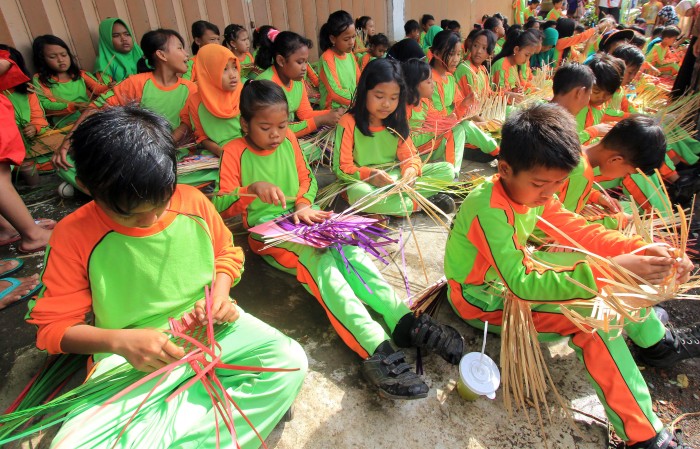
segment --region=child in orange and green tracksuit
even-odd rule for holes
[[[535,53],[541,42],[538,35],[534,33],[520,30],[512,30],[501,51],[491,65],[491,79],[496,88],[509,92],[513,92],[519,94],[526,94],[531,88],[531,72],[524,65],[529,66],[530,57]]]
[[[432,98],[433,107],[444,117],[451,116],[460,119],[464,118],[468,112],[469,102],[473,100],[475,96],[464,97],[453,74],[460,60],[461,46],[458,34],[448,31],[442,31],[434,37],[431,52],[433,56],[430,61],[435,88]],[[445,160],[454,166],[455,179],[459,177],[463,156],[465,143],[478,148],[483,152],[495,156],[498,152],[498,146],[496,142],[491,136],[480,129],[468,118],[459,122],[453,131],[454,143],[445,149]]]
[[[261,39],[258,55],[258,62],[265,71],[256,78],[269,80],[280,86],[286,94],[289,110],[289,127],[294,133],[297,138],[306,136],[325,126],[334,126],[344,112],[343,108],[317,111],[312,108],[309,101],[306,84],[304,79],[310,67],[308,63],[309,50],[312,46],[312,42],[296,33],[289,31],[284,31],[274,36],[274,41],[267,38]],[[304,155],[309,163],[314,163],[321,160],[324,149],[309,142],[301,144]],[[283,61],[278,61],[278,56]]]
[[[37,347],[51,354],[72,353],[92,355],[96,363],[86,382],[105,382],[115,395],[132,385],[123,379],[138,378],[137,371],[152,372],[181,360],[187,352],[165,333],[170,319],[178,320],[191,313],[206,324],[204,286],[211,287],[211,313],[221,363],[273,369],[268,372],[243,371],[216,368],[218,380],[242,412],[234,412],[235,446],[252,449],[261,444],[253,428],[242,418],[244,413],[264,440],[291,406],[302,385],[308,362],[299,344],[241,309],[230,297],[231,287],[239,281],[243,270],[243,251],[234,245],[232,235],[208,199],[194,188],[176,184],[176,147],[172,139],[169,121],[151,111],[133,106],[118,106],[91,114],[73,133],[73,152],[79,178],[94,200],[64,218],[54,231],[46,251],[46,262],[41,277],[45,287],[30,306],[27,321],[37,327]],[[53,442],[70,448],[118,447],[215,447],[220,440],[229,445],[230,438],[221,431],[212,397],[203,384],[197,381],[170,401],[169,397],[196,376],[187,362],[160,378],[155,378],[108,405],[103,390],[70,412]],[[290,372],[274,372],[275,368],[289,368]]]
[[[320,107],[324,109],[330,109],[350,106],[360,75],[360,71],[355,58],[352,52],[356,38],[354,22],[349,13],[341,10],[331,14],[326,22],[321,28],[320,32],[319,45],[322,50],[320,72]]]
[[[259,234],[249,234],[250,248],[272,266],[295,276],[320,303],[342,340],[363,359],[362,370],[370,382],[378,388],[383,396],[396,399],[415,399],[427,396],[428,387],[416,373],[412,373],[401,352],[396,352],[391,345],[391,339],[400,347],[417,346],[433,349],[453,364],[458,363],[463,347],[463,341],[457,332],[448,326],[439,325],[426,315],[417,319],[383,278],[364,250],[354,246],[343,246],[342,250],[332,247],[321,249],[293,242],[267,247]],[[241,111],[245,137],[227,144],[224,149],[217,192],[211,200],[224,218],[243,213],[243,225],[248,228],[273,220],[292,220],[306,224],[321,223],[331,216],[329,212],[320,211],[314,206],[317,184],[293,133],[286,125],[288,112],[285,94],[280,86],[266,80],[256,80],[245,85],[241,97]],[[390,333],[370,316],[364,303],[384,317]]]
[[[386,35],[378,33],[369,37],[368,42],[368,47],[365,53],[358,55],[358,63],[360,70],[364,69],[370,61],[379,58],[384,58],[389,47],[389,41]]]
[[[524,25],[528,17],[527,12],[529,11],[528,4],[528,0],[513,0],[514,19],[514,23],[518,25]]]
[[[575,122],[562,107],[554,104],[541,104],[531,108],[517,111],[510,116],[503,127],[498,174],[471,192],[459,210],[448,238],[444,263],[448,286],[448,298],[455,312],[470,325],[483,328],[483,321],[489,321],[489,330],[500,333],[503,316],[503,295],[507,292],[522,301],[537,301],[531,307],[537,332],[543,337],[560,335],[570,337],[570,344],[581,361],[616,433],[631,448],[681,447],[669,443],[673,439],[654,412],[649,390],[624,339],[612,337],[603,331],[585,332],[561,313],[558,305],[567,301],[593,299],[589,289],[597,291],[596,277],[590,265],[583,259],[572,261],[569,253],[545,254],[556,269],[535,266],[526,249],[527,238],[537,227],[556,241],[571,245],[552,226],[588,250],[600,255],[612,257],[626,268],[652,283],[662,282],[675,266],[680,283],[688,279],[692,264],[685,255],[679,263],[662,247],[647,248],[645,255],[628,255],[646,245],[640,237],[628,238],[617,232],[587,222],[572,212],[565,210],[553,195],[561,183],[578,163],[579,153]],[[693,343],[693,332],[700,333],[697,326],[684,330],[666,330],[653,310],[647,310],[643,322],[625,324],[625,331],[638,348],[639,357],[644,363],[667,367],[681,359],[700,356],[700,345]],[[575,279],[587,288],[572,283],[569,278]]]
[[[661,76],[675,77],[680,69],[679,59],[674,53],[671,47],[681,33],[677,27],[673,26],[669,26],[664,28],[661,34],[661,41],[653,46],[647,55],[646,59],[651,65],[655,67],[661,72]]]
[[[348,183],[347,198],[351,205],[361,202],[370,202],[360,210],[370,213],[399,216],[407,216],[418,209],[418,203],[406,194],[396,193],[377,199],[378,189],[385,189],[400,179],[415,185],[416,191],[446,213],[454,212],[454,201],[447,195],[440,192],[441,188],[430,185],[430,178],[440,181],[452,181],[454,177],[454,166],[448,162],[422,163],[409,136],[409,127],[406,115],[406,89],[400,64],[391,58],[372,60],[362,74],[354,102],[347,114],[342,117],[337,125],[332,168],[340,180]]]
[[[563,7],[563,0],[552,0],[552,9],[548,13],[544,21],[557,21],[558,19],[563,17],[562,9]]]

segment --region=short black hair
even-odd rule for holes
[[[624,74],[625,66],[623,61],[610,55],[603,53],[596,53],[591,60],[585,64],[591,68],[596,79],[596,86],[610,94],[612,94],[620,88]]]
[[[639,35],[635,34],[635,35],[629,43],[641,49],[645,46],[646,42],[647,42],[645,38]]]
[[[404,26],[405,35],[407,36],[410,34],[415,31],[419,31],[421,30],[420,25],[417,20],[411,19],[406,22]]]
[[[450,20],[447,25],[446,28],[447,29],[453,31],[457,29],[461,29],[461,25],[458,21],[454,20]]]
[[[545,103],[526,108],[519,109],[512,113],[503,125],[499,158],[508,163],[514,173],[539,167],[550,169],[572,170],[579,164],[581,149],[575,119],[562,107],[553,103]]]
[[[552,0],[552,4],[554,5],[555,4],[561,3],[564,1],[562,0]]]
[[[662,165],[665,158],[667,145],[663,130],[653,117],[642,115],[633,115],[620,121],[603,137],[601,144],[606,148],[619,152],[629,164],[639,169],[646,174],[651,174]]]
[[[372,46],[374,47],[383,46],[387,48],[388,50],[390,43],[388,38],[385,34],[379,33],[376,34],[368,38],[367,44]]]
[[[185,43],[183,38],[177,31],[170,29],[165,29],[159,28],[145,33],[142,38],[140,44],[143,54],[142,58],[137,63],[137,69],[138,73],[151,72],[156,68],[156,52],[159,50],[163,51],[166,50],[168,41],[172,37],[176,37],[184,47]]]
[[[442,19],[440,22],[440,27],[447,30],[450,19]]]
[[[620,59],[624,62],[626,66],[641,67],[645,61],[645,57],[641,50],[637,47],[631,44],[623,44],[614,50],[611,55],[616,58]]]
[[[127,215],[136,208],[145,204],[161,205],[168,201],[174,193],[177,180],[176,146],[172,138],[170,124],[165,118],[144,108],[133,105],[117,106],[98,111],[91,115],[74,130],[70,138],[77,178],[95,199],[105,204],[110,210],[122,215]]]
[[[585,27],[584,26],[580,24],[576,24],[576,25],[574,29],[575,32],[582,33],[585,31]]]
[[[652,31],[652,37],[660,36],[664,29],[664,27],[662,26],[656,26]]]
[[[666,26],[661,33],[661,38],[663,39],[671,37],[678,37],[681,33],[680,29],[678,27],[674,26]]]
[[[431,77],[431,67],[426,61],[414,58],[406,61],[401,64],[406,85],[407,94],[406,99],[408,105],[415,106],[419,104],[420,100],[420,95],[418,91],[419,84]]]
[[[354,117],[357,127],[364,136],[373,136],[369,128],[369,113],[366,106],[368,92],[373,89],[379,84],[384,83],[396,82],[401,90],[397,107],[383,122],[383,126],[394,129],[403,139],[408,138],[410,132],[407,119],[406,102],[407,89],[400,63],[396,60],[388,58],[378,58],[369,62],[362,72],[355,92],[355,96],[348,112]]]
[[[208,29],[217,35],[221,35],[218,26],[210,22],[202,20],[198,20],[193,23],[191,27],[191,30],[193,38],[201,38]],[[200,46],[193,41],[191,45],[192,52],[194,56],[198,53]]]
[[[250,123],[256,112],[267,107],[279,105],[284,105],[288,110],[288,104],[286,96],[284,92],[280,86],[270,80],[254,79],[246,82],[241,92],[240,99],[240,104],[241,118]]]
[[[589,67],[578,63],[568,63],[560,66],[554,74],[552,88],[554,95],[565,95],[574,89],[582,86],[590,90],[595,82],[595,76]]]
[[[420,22],[421,24],[422,25],[426,25],[429,21],[433,20],[434,21],[435,19],[433,15],[428,14],[424,14],[421,18]]]
[[[638,26],[631,26],[628,28],[642,35],[646,34],[645,33],[645,30]]]
[[[531,0],[527,3],[530,4],[539,4],[541,3],[540,0]]]

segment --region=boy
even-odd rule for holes
[[[585,65],[589,67],[595,76],[595,83],[592,88],[589,104],[575,115],[579,134],[580,143],[584,145],[591,143],[595,139],[605,134],[612,126],[606,122],[618,119],[607,115],[601,107],[611,99],[614,93],[620,88],[625,67],[622,61],[607,54],[597,53]]]
[[[405,36],[406,39],[412,39],[420,44],[421,36],[421,26],[416,20],[412,19],[406,22],[404,26]]]
[[[661,41],[661,34],[663,31],[665,27],[661,26],[656,26],[652,31],[652,32],[649,43],[648,43],[645,54],[649,54],[654,45]]]
[[[660,10],[663,6],[663,3],[659,0],[650,0],[643,6],[641,12],[641,16],[648,30],[652,29],[656,21],[657,15]]]
[[[489,329],[499,333],[502,320],[503,294],[507,292],[522,300],[553,303],[531,306],[537,331],[571,337],[570,344],[582,361],[617,433],[632,448],[670,448],[672,437],[653,412],[649,390],[623,338],[610,339],[604,332],[585,333],[560,313],[559,303],[574,299],[591,298],[591,293],[567,280],[572,277],[593,290],[598,290],[592,269],[585,260],[552,269],[534,267],[524,244],[536,226],[558,241],[563,240],[557,232],[537,220],[538,215],[590,251],[613,259],[649,282],[658,283],[671,273],[675,261],[664,248],[648,249],[644,255],[628,254],[644,246],[641,238],[625,238],[620,233],[587,223],[583,218],[563,209],[553,195],[577,164],[580,156],[575,122],[559,105],[543,104],[512,113],[503,127],[498,174],[486,181],[469,194],[455,218],[446,246],[445,271],[448,282],[448,299],[457,314],[474,327],[483,327],[483,321],[489,320]],[[667,366],[680,360],[700,355],[700,345],[681,343],[685,339],[693,339],[683,331],[667,331],[651,309],[645,321],[626,325],[624,329],[638,347],[642,359],[657,366]],[[693,265],[685,256],[676,266],[680,282],[686,281]]]
[[[538,18],[537,13],[539,11],[537,11],[540,5],[540,0],[532,0],[528,3],[528,7],[525,9],[524,14],[526,22],[530,18],[528,17],[533,17]]]
[[[648,62],[655,67],[661,72],[661,76],[674,77],[677,75],[679,68],[679,61],[671,47],[676,41],[677,37],[681,34],[679,29],[674,26],[669,26],[664,28],[661,34],[661,41],[653,46],[646,57]]]
[[[563,16],[562,10],[563,6],[563,0],[552,0],[552,8],[547,15],[545,19],[547,21],[556,21]]]
[[[424,44],[424,40],[427,32],[435,23],[435,17],[429,14],[424,14],[421,18],[420,22],[421,32],[419,38],[419,43],[423,48]]]
[[[527,0],[514,0],[512,5],[514,12],[514,23],[521,26],[525,24],[527,19],[530,16],[526,16],[526,12],[528,8]]]
[[[212,283],[212,317],[217,325],[217,340],[221,347],[222,363],[299,369],[295,371],[258,373],[225,371],[218,374],[221,382],[264,439],[289,408],[300,389],[308,362],[299,344],[237,307],[229,297],[230,287],[239,281],[243,268],[243,251],[233,244],[232,235],[206,197],[191,186],[176,185],[176,149],[167,120],[138,106],[114,107],[95,113],[74,130],[71,139],[78,181],[95,199],[63,219],[56,227],[50,240],[42,277],[45,287],[30,307],[27,321],[37,326],[37,347],[52,354],[65,353],[92,354],[96,362],[93,377],[127,364],[140,371],[152,372],[182,358],[186,352],[165,335],[169,317],[177,319],[192,310],[200,321],[205,321],[204,287]],[[100,403],[70,416],[55,439],[68,447],[113,445],[134,413],[135,417],[120,439],[134,447],[177,447],[192,444],[202,447],[215,447],[218,436],[209,395],[199,383],[167,404],[165,399],[193,376],[192,370],[178,368],[163,381],[141,409],[136,409],[157,379],[92,415]],[[257,447],[259,441],[250,426],[236,413],[235,424],[238,443],[243,447]],[[94,315],[94,323],[88,320],[89,313]]]

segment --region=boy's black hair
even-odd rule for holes
[[[425,59],[426,57],[424,52],[420,45],[413,39],[402,39],[392,46],[387,53],[387,57],[398,61],[403,62],[413,58],[420,59]]]
[[[639,35],[635,35],[630,42],[630,44],[640,49],[644,47],[646,43],[646,39]]]
[[[526,108],[517,110],[511,114],[504,124],[502,130],[502,137],[499,158],[508,163],[514,173],[539,167],[550,169],[572,170],[579,164],[581,149],[575,119],[562,107],[553,103],[545,103]]]
[[[431,77],[431,67],[427,62],[417,59],[410,59],[401,64],[402,69],[406,86],[406,100],[408,105],[417,106],[420,102],[420,95],[418,91],[419,84]]]
[[[525,31],[526,30],[533,29],[535,25],[539,25],[539,21],[533,16],[529,16],[524,26]]]
[[[404,26],[405,35],[407,36],[410,34],[415,31],[419,31],[421,30],[420,25],[417,20],[411,19],[406,22]]]
[[[242,31],[247,31],[246,28],[241,25],[237,24],[228,24],[224,30],[224,33],[222,45],[226,46],[227,43],[231,46],[230,42],[237,40],[238,34]]]
[[[446,29],[453,31],[458,30],[456,29],[461,29],[461,26],[459,22],[455,20],[450,20],[447,25]]]
[[[191,27],[191,30],[193,38],[197,38],[201,38],[207,30],[213,31],[216,35],[220,35],[220,32],[218,26],[210,22],[202,20],[198,20],[193,23]],[[199,45],[195,43],[193,39],[191,46],[193,56],[196,55],[200,47]]]
[[[440,26],[443,30],[448,29],[448,25],[450,21],[450,19],[442,19],[440,22]]]
[[[552,0],[552,5],[556,4],[561,3],[564,1],[562,0]]]
[[[483,24],[483,29],[489,30],[495,33],[495,29],[500,25],[503,25],[503,22],[498,17],[492,16],[485,20]]]
[[[276,28],[270,25],[263,25],[258,27],[253,30],[252,37],[252,45],[253,49],[257,50],[261,45],[261,41],[263,37],[267,37],[269,31]]]
[[[590,67],[596,79],[595,85],[608,93],[612,94],[618,90],[621,85],[625,68],[624,62],[619,59],[604,53],[596,53],[591,60],[585,64]]]
[[[343,10],[339,10],[330,14],[326,23],[323,24],[319,33],[319,46],[322,52],[324,52],[333,46],[330,39],[330,36],[337,37],[347,30],[350,26],[355,25],[351,15],[347,12]]]
[[[580,24],[576,24],[574,31],[579,33],[583,33],[585,31],[585,27],[584,26]]]
[[[260,47],[255,57],[255,65],[265,70],[276,63],[275,59],[277,55],[282,55],[285,59],[303,47],[312,48],[312,41],[296,33],[289,31],[283,31],[278,34],[273,42],[266,36],[262,36],[260,42]]]
[[[474,33],[471,37],[471,43],[477,38],[483,36],[487,39],[487,54],[492,55],[496,44],[497,38],[496,34],[489,30],[479,30]],[[468,51],[470,49],[465,48],[465,51]],[[466,45],[467,40],[464,44]]]
[[[70,60],[70,66],[67,72],[72,81],[78,80],[81,76],[80,68],[74,56],[64,41],[58,37],[53,35],[44,35],[36,37],[32,44],[33,60],[37,73],[40,82],[47,86],[56,82],[50,78],[55,75],[47,65],[43,52],[46,45],[54,45],[62,47],[66,52]]]
[[[646,34],[645,33],[645,30],[638,26],[631,26],[628,28],[642,35]]]
[[[435,35],[431,49],[433,56],[429,64],[434,67],[435,62],[439,62],[446,64],[449,59],[449,53],[454,49],[456,45],[460,43],[460,37],[451,31],[447,30],[443,30]]]
[[[537,46],[541,41],[540,37],[533,29],[525,31],[517,29],[510,29],[506,37],[506,40],[499,54],[494,59],[494,63],[499,59],[513,55],[515,47],[521,48],[531,46]]]
[[[421,18],[420,23],[421,25],[425,26],[428,22],[432,20],[434,21],[435,19],[433,15],[428,14],[424,14]]]
[[[10,58],[17,66],[27,77],[31,79],[31,76],[26,66],[26,64],[22,55],[18,50],[13,47],[4,44],[0,44],[0,50],[4,50],[8,52]],[[14,86],[13,89],[17,92],[26,95],[29,91],[29,82]]]
[[[367,44],[372,46],[374,47],[383,46],[387,48],[388,49],[390,44],[389,40],[387,36],[381,33],[378,33],[368,38]]]
[[[624,62],[626,66],[641,67],[645,61],[645,57],[641,50],[635,46],[631,44],[623,44],[614,50],[611,55],[616,58],[620,59]]]
[[[241,92],[240,103],[241,118],[250,123],[256,112],[267,107],[284,104],[288,110],[288,104],[286,96],[282,88],[275,83],[269,80],[249,80],[245,83]]]
[[[98,111],[91,115],[74,130],[70,138],[77,178],[87,189],[95,200],[102,202],[112,211],[122,215],[128,215],[136,208],[145,204],[162,205],[172,197],[176,186],[176,156],[177,152],[168,121],[158,114],[132,104],[125,106],[116,106]]]
[[[574,89],[580,87],[591,89],[595,81],[595,76],[589,67],[578,63],[568,63],[560,66],[554,74],[552,88],[554,95],[565,95]]]
[[[603,137],[601,144],[606,148],[619,152],[628,163],[648,175],[652,173],[661,166],[665,158],[667,145],[663,130],[653,117],[642,115],[633,115],[620,121]]]
[[[544,21],[544,23],[541,23],[540,29],[543,31],[548,28],[555,27],[555,29],[557,25],[557,21],[551,20],[546,20],[548,21]]]
[[[646,26],[646,20],[640,17],[637,17],[634,22],[635,24],[639,25]],[[642,34],[644,34],[643,32]]]
[[[663,31],[665,27],[661,26],[656,26],[658,27],[653,28],[651,37],[653,38],[656,37],[660,36]]]
[[[674,26],[666,26],[661,33],[661,38],[663,39],[671,37],[678,37],[681,33],[680,29],[678,27]]]
[[[530,4],[539,4],[542,2],[539,0],[531,0],[527,3]]]
[[[155,69],[155,55],[158,50],[166,50],[168,40],[172,37],[176,37],[184,47],[185,43],[183,38],[177,31],[170,29],[161,29],[151,30],[144,34],[141,40],[140,45],[143,52],[143,56],[137,63],[137,69],[138,73],[151,72]]]
[[[407,91],[401,66],[398,61],[387,58],[378,58],[369,62],[362,73],[356,89],[354,98],[348,112],[353,115],[357,127],[364,136],[373,136],[369,128],[369,113],[366,106],[367,93],[381,83],[396,82],[400,88],[399,101],[397,107],[383,122],[384,126],[394,129],[404,140],[408,137],[410,132],[406,112],[406,99]]]

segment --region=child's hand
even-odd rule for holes
[[[52,162],[55,167],[59,169],[68,170],[72,165],[68,162],[67,158],[67,154],[70,148],[70,136],[66,136],[66,137],[60,147],[54,151],[52,158]]]
[[[34,125],[28,124],[30,125],[26,125],[23,129],[23,133],[26,137],[30,139],[36,136],[37,132],[36,128]]]
[[[120,337],[115,343],[116,346],[114,352],[123,357],[136,369],[140,371],[149,372],[155,371],[180,359],[185,356],[184,350],[169,339],[167,334],[155,329],[124,329],[120,331]]]
[[[641,255],[625,254],[614,257],[613,260],[627,270],[633,273],[652,284],[659,284],[665,280],[671,273],[675,261],[672,257],[659,255]],[[649,254],[649,248],[646,253]]]
[[[695,267],[686,254],[683,254],[681,260],[675,259],[673,257],[674,250],[668,248],[663,246],[653,246],[645,250],[645,255],[650,256],[665,257],[673,258],[676,270],[676,281],[681,284],[687,282],[691,274]]]
[[[275,185],[264,181],[258,181],[248,186],[248,191],[256,195],[264,203],[276,205],[281,205],[283,209],[287,208],[285,196],[282,190]]]
[[[382,187],[393,184],[394,180],[384,171],[379,169],[373,169],[370,174],[370,177],[366,181],[370,184],[376,187]]]
[[[296,212],[292,216],[293,222],[297,225],[300,221],[310,225],[316,223],[321,223],[331,217],[332,212],[328,211],[315,210],[310,206],[306,204],[297,204],[296,207]]]
[[[211,311],[214,324],[229,323],[236,321],[239,317],[239,312],[235,301],[230,298],[226,295],[217,295],[212,297],[212,307]],[[208,322],[206,315],[206,301],[203,299],[196,302],[194,308],[195,315],[203,324],[207,324]]]
[[[406,181],[409,185],[413,185],[418,174],[416,169],[412,167],[406,169],[402,176],[402,180]]]
[[[609,123],[603,123],[599,124],[594,126],[594,127],[598,133],[599,136],[603,136],[605,135],[612,129],[613,125]]]
[[[317,127],[326,126],[335,126],[339,120],[342,115],[342,112],[338,112],[340,109],[333,109],[327,113],[319,116],[315,118],[316,123]]]
[[[604,195],[600,195],[598,202],[600,205],[615,213],[622,211],[622,208],[618,200],[608,196]]]

